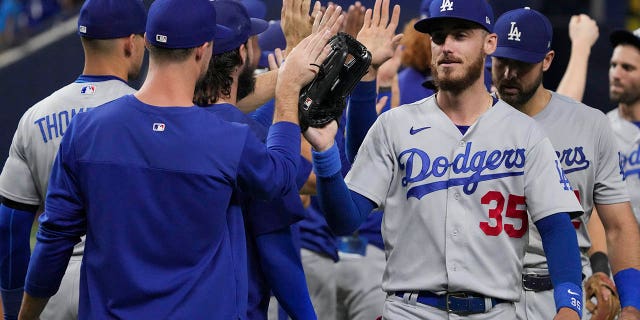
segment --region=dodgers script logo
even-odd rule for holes
[[[576,147],[574,148],[570,148],[560,151],[556,151],[556,154],[559,160],[562,165],[564,173],[567,174],[578,171],[585,170],[590,167],[590,162],[584,153],[583,147]]]
[[[636,149],[627,154],[619,153],[619,158],[620,170],[623,176],[623,180],[630,176],[634,175],[638,175],[638,178],[640,178],[640,145],[638,145]]]
[[[439,156],[433,159],[425,151],[414,148],[403,151],[398,156],[400,170],[405,170],[405,175],[402,179],[402,185],[416,184],[432,177],[438,178],[442,177],[451,169],[455,174],[466,173],[471,173],[468,177],[437,181],[410,187],[407,193],[407,198],[413,197],[420,199],[429,193],[455,186],[464,186],[463,190],[467,195],[475,192],[479,182],[507,177],[524,175],[524,170],[516,170],[525,168],[525,149],[487,150],[471,151],[472,142],[467,142],[464,153],[457,154],[451,162],[444,156]],[[488,173],[482,174],[486,171],[494,172],[503,167],[505,172]]]

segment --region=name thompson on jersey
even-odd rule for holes
[[[73,117],[77,114],[91,110],[91,107],[81,107],[79,108],[70,108],[37,118],[33,123],[35,125],[39,128],[44,143],[46,143],[53,139],[61,138],[68,127]]]

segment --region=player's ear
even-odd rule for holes
[[[196,61],[199,61],[205,57],[207,50],[212,50],[212,41],[204,43],[201,46],[197,47],[194,49],[194,53]]]
[[[495,33],[488,33],[488,31],[485,37],[483,49],[487,55],[491,55],[496,49],[497,45],[497,34]]]
[[[132,56],[134,51],[136,50],[135,45],[135,39],[136,35],[135,34],[131,34],[126,38],[125,39],[123,47],[124,54],[127,58]]]
[[[244,44],[242,44],[239,49],[240,56],[242,61],[242,65],[244,65],[247,59],[248,53],[248,47]]]
[[[550,67],[552,63],[555,53],[553,50],[550,50],[545,56],[545,57],[542,62],[543,62],[543,71],[547,71]]]

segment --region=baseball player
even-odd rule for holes
[[[249,294],[247,319],[267,319],[268,305],[272,291],[282,306],[293,319],[315,319],[316,317],[309,295],[299,254],[293,244],[290,225],[304,218],[304,210],[297,190],[292,190],[284,197],[271,202],[258,201],[249,194],[240,195],[248,238],[247,242],[249,267]],[[266,137],[266,128],[255,120],[241,112],[235,105],[237,98],[242,98],[241,92],[253,92],[253,76],[255,68],[251,62],[255,57],[251,49],[252,43],[247,41],[249,37],[263,31],[268,27],[266,21],[249,17],[242,5],[233,1],[219,0],[212,3],[218,12],[226,12],[219,18],[219,23],[233,30],[236,34],[231,40],[219,41],[214,49],[214,55],[204,80],[196,86],[196,102],[207,110],[228,121],[248,124],[256,136],[263,141]],[[302,157],[297,180],[300,188],[304,183],[311,172],[311,163]],[[333,11],[334,21],[338,21],[339,11]],[[230,83],[221,79],[234,79]],[[289,276],[282,277],[283,272]]]
[[[607,114],[615,134],[620,154],[620,167],[628,188],[635,217],[640,223],[640,161],[638,157],[640,146],[640,110],[640,28],[632,32],[621,30],[617,30],[610,35],[610,41],[614,49],[611,59],[609,74],[610,87],[609,92],[611,100],[617,102],[618,106]]]
[[[86,233],[86,241],[81,273],[79,319],[242,319],[246,310],[246,252],[243,227],[233,196],[239,191],[252,193],[255,197],[267,200],[278,198],[294,187],[300,140],[297,112],[299,89],[312,80],[317,69],[313,64],[326,58],[328,34],[317,34],[305,39],[289,55],[278,75],[276,112],[266,147],[243,125],[226,122],[192,103],[195,85],[206,73],[215,43],[214,38],[227,39],[233,35],[229,29],[216,25],[216,10],[209,0],[192,0],[187,4],[178,0],[157,0],[150,6],[145,31],[146,45],[149,51],[149,73],[140,90],[77,116],[66,131],[53,167],[37,241],[25,282],[25,294],[20,314],[21,319],[36,319],[48,298],[56,290],[73,246]]]
[[[36,212],[43,207],[51,167],[63,135],[67,130],[73,117],[114,99],[135,91],[126,84],[128,80],[137,76],[140,70],[144,53],[143,36],[147,11],[139,0],[88,0],[82,6],[78,20],[78,32],[84,49],[85,63],[82,74],[72,83],[55,92],[26,111],[19,123],[9,151],[9,156],[0,175],[0,194],[3,198],[0,211],[0,284],[6,319],[15,319],[18,314],[23,293],[24,280],[30,256],[30,232]],[[75,249],[58,294],[51,298],[49,305],[42,315],[42,319],[76,319],[78,306],[78,283],[83,250],[83,241]],[[111,24],[118,19],[119,24]]]
[[[415,29],[431,34],[434,78],[439,90],[434,96],[390,110],[378,118],[365,138],[345,183],[340,176],[337,151],[333,143],[334,124],[321,129],[309,129],[304,135],[314,147],[314,169],[318,178],[318,192],[330,226],[340,232],[353,231],[374,207],[385,209],[382,226],[387,262],[382,287],[388,294],[383,313],[384,319],[515,319],[514,303],[520,296],[522,260],[527,242],[529,214],[542,234],[553,280],[557,285],[559,310],[556,319],[577,319],[581,311],[581,283],[579,250],[568,213],[578,213],[582,211],[549,141],[533,120],[489,95],[484,85],[484,58],[495,50],[497,36],[492,33],[493,19],[491,8],[484,0],[436,0],[430,4],[431,17],[417,22]]]
[[[551,48],[552,30],[551,23],[544,15],[527,7],[506,12],[496,20],[494,30],[498,36],[498,44],[493,56],[493,80],[500,98],[536,120],[548,135],[566,175],[586,214],[574,222],[582,254],[583,272],[588,278],[591,274],[587,252],[591,245],[586,226],[594,205],[604,223],[610,245],[611,263],[614,273],[636,273],[640,262],[640,235],[632,213],[627,192],[618,168],[618,158],[613,133],[605,115],[597,109],[591,108],[559,94],[545,89],[542,83],[543,72],[550,67],[555,54]],[[555,315],[554,292],[540,236],[537,230],[530,225],[530,235],[524,262],[523,289],[520,299],[516,306],[519,319],[551,319]],[[633,282],[616,282],[623,287],[621,292],[627,294]],[[608,277],[608,270],[602,273]]]

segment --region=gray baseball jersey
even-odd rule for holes
[[[43,206],[51,169],[54,160],[62,137],[70,122],[75,115],[135,91],[122,80],[109,76],[80,76],[76,81],[58,90],[48,97],[39,102],[26,111],[19,122],[10,147],[9,156],[0,175],[0,195],[9,199],[22,203]],[[74,254],[82,254],[83,241],[74,250]]]
[[[631,200],[633,211],[638,222],[640,223],[640,128],[633,123],[626,120],[620,116],[618,107],[606,114],[614,131],[620,158],[619,160],[620,170],[626,183]]]
[[[600,204],[614,204],[629,201],[629,197],[618,166],[618,156],[613,132],[607,118],[602,112],[559,94],[552,92],[551,99],[545,108],[533,117],[543,129],[548,136],[562,165],[564,172],[581,204],[585,214],[573,221],[577,231],[579,245],[582,252],[583,267],[588,265],[587,251],[591,245],[586,226],[595,203]],[[525,256],[525,272],[542,273],[548,274],[546,261],[539,233],[535,227],[530,225],[530,239]]]
[[[470,291],[493,297],[514,301],[520,297],[522,261],[528,238],[528,211],[534,222],[557,212],[576,212],[582,209],[562,172],[559,162],[549,140],[534,120],[500,101],[482,115],[463,135],[436,103],[435,95],[417,102],[394,109],[381,115],[371,128],[364,141],[346,181],[350,189],[363,195],[385,210],[382,227],[387,261],[382,287],[386,292],[428,290],[436,293]]]

